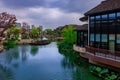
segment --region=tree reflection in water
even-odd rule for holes
[[[61,48],[63,49],[59,48],[59,50],[60,54],[64,55],[64,57],[61,63],[62,67],[65,69],[71,69],[72,70],[72,74],[71,77],[72,75],[72,80],[98,80],[98,77],[97,79],[94,75],[93,76],[89,70],[89,64],[87,60],[82,58],[82,57],[79,56],[79,53],[75,52],[72,48],[63,48],[65,49]]]
[[[20,52],[21,50],[21,54],[22,62],[26,61],[28,56],[29,51],[29,47],[31,46],[25,45],[24,45],[19,48],[21,48]]]
[[[1,65],[0,66],[0,80],[14,80],[13,72],[8,68]]]
[[[13,59],[17,59],[15,60],[19,59],[19,56],[18,47],[14,48],[16,49],[12,48],[14,49],[10,49],[7,51],[5,53],[7,63],[11,63]]]
[[[70,63],[69,59],[68,59],[64,57],[61,63],[62,63],[62,66],[65,70],[66,68],[73,69],[74,68],[74,64],[72,63]]]
[[[6,64],[11,64],[14,68],[18,68],[20,63],[21,63],[21,61],[23,62],[28,59],[26,58],[29,56],[27,56],[29,52],[29,46],[24,46],[26,45],[22,46],[17,47],[17,46],[11,49],[7,50],[0,54],[0,61],[5,64],[8,63]]]
[[[31,49],[30,54],[33,56],[35,56],[38,52],[39,47],[37,46],[32,46]]]

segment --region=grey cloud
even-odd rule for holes
[[[55,8],[59,8],[67,12],[82,12],[83,13],[90,9],[98,4],[102,1],[104,0],[1,0],[4,4],[4,5],[8,6],[12,8],[17,8],[15,9],[20,8],[25,8],[38,6],[41,7],[39,6],[44,7]]]
[[[79,18],[83,16],[82,14],[78,13],[70,13],[62,12],[61,10],[57,10],[52,8],[52,11],[51,8],[43,8],[42,11],[36,11],[38,12],[35,11],[31,12],[33,11],[28,12],[27,16],[25,17],[30,17],[28,18],[32,19],[32,23],[34,23],[38,25],[42,25],[46,27],[53,28],[64,25],[69,24],[81,24],[81,21],[80,23]],[[47,14],[48,12],[49,14],[50,15]],[[49,16],[52,15],[53,14],[53,16]],[[52,13],[49,13],[50,12]]]
[[[43,0],[1,0],[1,1],[4,5],[9,7],[12,8],[17,8],[15,9],[20,8],[25,8],[39,6],[44,6],[45,5],[45,1]]]
[[[79,18],[83,16],[83,12],[84,13],[101,2],[102,1],[104,0],[0,0],[0,7],[3,7],[1,8],[0,8],[0,12],[3,12],[4,10],[8,12],[9,13],[15,14],[17,16],[18,22],[22,22],[25,21],[29,23],[30,25],[33,24],[38,25],[42,25],[48,28],[48,27],[50,28],[54,28],[58,26],[69,24],[83,24],[83,23],[79,21]]]
[[[83,13],[87,11],[93,7],[94,7],[100,3],[100,2],[104,0],[68,0],[68,2],[65,6],[59,7],[62,8],[62,9],[67,11],[70,12],[78,12]]]

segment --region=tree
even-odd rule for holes
[[[50,40],[53,40],[53,33],[52,29],[45,29],[44,31],[45,37],[46,37]]]
[[[76,32],[74,30],[73,26],[69,26],[68,28],[64,28],[62,31],[62,35],[64,39],[65,43],[71,44],[75,44],[74,43],[76,40]]]
[[[45,29],[44,31],[47,35],[51,35],[52,33],[52,29]]]
[[[22,31],[22,29],[16,26],[13,28],[13,34],[15,39],[18,39]]]
[[[17,20],[15,15],[8,14],[7,12],[2,12],[4,13],[0,13],[0,28],[4,28],[2,29],[4,30],[0,31],[0,35],[2,36],[5,30],[6,30],[14,24],[16,20]]]
[[[22,31],[22,29],[16,26],[12,26],[12,27],[6,30],[5,32],[9,39],[10,37],[11,39],[11,35],[13,39],[18,39],[20,35],[20,34]]]
[[[30,36],[34,39],[38,39],[40,34],[41,30],[38,26],[37,28],[35,27],[31,29],[30,32]]]
[[[22,25],[22,38],[25,39],[29,39],[30,37],[29,33],[30,27],[28,23],[27,22],[23,22]]]

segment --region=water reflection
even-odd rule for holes
[[[0,80],[9,80],[6,76],[7,76],[13,80],[13,79],[18,80],[99,80],[90,73],[88,68],[88,64],[86,65],[85,61],[81,59],[77,56],[74,53],[74,52],[69,51],[69,53],[64,52],[59,53],[59,51],[55,42],[45,46],[32,46],[28,45],[16,46],[16,47],[3,52],[0,55]],[[5,66],[6,67],[1,67],[1,66]],[[3,79],[4,78],[6,79]]]
[[[7,63],[11,63],[13,59],[17,59],[16,60],[19,58],[19,54],[17,46],[15,49],[10,49],[7,51],[6,51],[3,53],[1,54],[5,57],[4,58]],[[9,53],[9,54],[8,55],[8,53]]]
[[[19,65],[22,61],[22,63],[26,61],[29,56],[30,55],[34,56],[31,54],[33,53],[30,54],[30,51],[32,47],[28,45],[23,45],[25,46],[17,46],[8,50],[5,51],[0,54],[0,62],[3,62],[1,63],[6,65],[11,64],[15,67],[17,67],[15,68],[19,67]],[[6,63],[7,63],[7,64],[6,64]]]
[[[72,80],[98,80],[100,79],[92,75],[90,71],[89,70],[89,63],[87,62],[88,61],[78,55],[80,54],[71,49],[70,51],[69,48],[67,52],[65,49],[59,49],[60,53],[61,54],[65,56],[62,60],[61,64],[64,69],[71,69],[72,70],[72,74],[71,77],[72,75]]]
[[[0,65],[0,80],[14,80],[14,78],[12,70],[11,70],[8,68],[4,66]]]
[[[67,68],[72,69],[74,68],[74,64],[72,62],[71,63],[69,59],[64,57],[61,62],[62,67],[65,69]]]
[[[31,52],[31,55],[35,56],[38,52],[39,47],[37,46],[32,46],[31,49],[30,54]]]
[[[27,59],[28,54],[26,54],[30,52],[29,51],[30,46],[24,45],[19,47],[19,51],[21,55],[21,58],[22,62],[26,61]]]

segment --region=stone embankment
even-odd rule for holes
[[[18,44],[28,44],[32,42],[34,42],[34,40],[32,39],[23,39],[19,41]]]
[[[0,45],[0,51],[1,53],[4,49],[3,45],[1,43]]]

